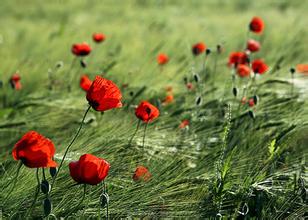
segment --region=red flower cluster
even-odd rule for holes
[[[94,42],[99,43],[105,41],[106,37],[103,33],[94,33],[92,36]]]
[[[80,79],[80,86],[83,90],[87,92],[90,88],[92,84],[92,82],[87,75],[82,75]]]
[[[55,167],[57,166],[56,162],[52,159],[55,153],[55,149],[54,145],[51,140],[43,136],[35,131],[29,131],[16,143],[13,149],[12,153],[14,160],[21,160],[24,165],[30,168],[51,167]]]
[[[87,92],[87,93],[86,97],[90,105],[97,111],[105,111],[114,108],[118,108],[122,107],[122,105],[121,101],[122,95],[118,87],[110,80],[108,80],[100,76],[96,76],[95,80],[93,82]]]
[[[86,43],[82,43],[78,44],[74,44],[72,47],[72,53],[77,56],[85,56],[89,54],[90,54],[91,50],[92,50],[90,46],[91,45],[89,45]]]
[[[198,55],[199,55],[205,51],[207,47],[206,46],[203,42],[199,42],[192,46],[192,51],[193,55],[197,56]]]
[[[146,167],[142,166],[138,166],[135,171],[132,178],[133,178],[134,181],[141,181],[139,180],[149,181],[152,175],[151,174]]]
[[[146,101],[142,101],[139,105],[135,110],[135,114],[137,118],[138,118],[144,122],[148,123],[152,121],[158,117],[160,113],[158,109],[154,106],[148,102]]]
[[[69,168],[71,177],[78,183],[83,184],[97,185],[99,183],[105,179],[108,174],[110,167],[109,163],[103,159],[102,159],[90,154],[85,154],[80,157],[78,161],[72,162],[69,163]]]
[[[162,53],[158,55],[157,58],[157,62],[159,65],[163,65],[168,63],[169,62],[169,58],[166,54]]]

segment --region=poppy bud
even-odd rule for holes
[[[259,101],[259,97],[256,95],[254,95],[253,98],[255,104],[257,105]]]
[[[136,117],[145,122],[148,123],[152,121],[158,117],[160,113],[158,109],[153,105],[146,101],[142,101],[135,110],[135,113]]]
[[[185,84],[189,83],[188,82],[188,78],[187,77],[183,77],[185,78],[183,79]]]
[[[122,107],[122,101],[121,103],[122,96],[121,92],[115,83],[100,76],[96,76],[87,93],[86,97],[90,105],[97,111],[104,111],[109,110],[114,108],[118,108]]]
[[[293,75],[295,72],[296,71],[295,68],[291,67],[293,68],[290,68],[290,73]]]
[[[209,48],[205,50],[207,51],[206,52],[205,51],[206,55],[208,55],[212,52],[211,51]]]
[[[255,113],[251,110],[248,111],[249,116],[253,119],[255,119]]]
[[[55,167],[50,167],[49,172],[52,178],[53,177],[55,176],[57,172],[57,168]]]
[[[132,91],[130,91],[129,94],[130,96],[134,96],[134,92]]]
[[[263,32],[265,24],[264,26],[264,24],[263,20],[259,17],[253,17],[249,25],[250,32],[251,31],[255,33],[260,34]]]
[[[80,65],[84,68],[88,67],[87,66],[86,62],[84,60],[80,60]]]
[[[102,208],[104,208],[108,205],[106,204],[109,204],[109,195],[106,193],[102,193],[100,197],[100,204]]]
[[[56,68],[58,68],[58,69],[63,67],[64,65],[63,61],[58,61],[56,64]]]
[[[195,54],[195,56],[199,55],[205,51],[206,50],[206,46],[203,42],[199,42],[201,43],[198,43],[192,46],[192,52],[194,56]]]
[[[201,105],[202,101],[202,99],[199,95],[196,99],[196,104],[197,106]]]
[[[238,93],[238,90],[235,86],[233,89],[233,95],[236,97]]]
[[[200,80],[200,76],[196,73],[195,75],[194,73],[194,79],[196,83],[197,81],[197,84]]]
[[[52,204],[49,198],[45,198],[47,199],[44,199],[43,203],[44,215],[46,217],[51,213],[52,209]]]
[[[221,45],[219,43],[216,47],[217,53],[219,54],[223,52],[223,49]]]
[[[50,186],[47,180],[43,180],[41,183],[41,190],[44,194],[48,194],[49,190],[50,190]]]

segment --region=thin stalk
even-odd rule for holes
[[[31,215],[34,207],[37,200],[40,189],[40,185],[39,172],[39,168],[37,168],[36,173],[37,185],[38,183],[37,187],[34,197],[34,198],[30,207],[27,213],[26,214],[26,218],[29,215]]]
[[[83,118],[77,131],[74,137],[71,141],[66,148],[66,150],[60,163],[58,170],[52,180],[51,189],[49,193],[50,194],[52,190],[55,183],[56,177],[57,177],[59,172],[60,172],[62,166],[68,152],[70,148],[78,136],[81,130],[84,123],[85,118],[91,107],[92,106],[89,106],[84,114]]]
[[[72,78],[74,77],[70,76],[71,74],[71,72],[75,63],[77,59],[77,56],[75,56],[73,60],[67,73],[67,77],[69,78],[68,85],[68,89],[69,93],[71,90],[71,86]]]
[[[4,208],[5,203],[6,205],[7,200],[13,191],[16,185],[18,176],[23,163],[20,161],[16,172],[15,176],[13,180],[13,185],[10,190],[8,194],[7,195],[4,200],[3,206]]]
[[[106,207],[106,220],[110,219],[109,218],[109,202],[107,202]],[[105,181],[103,181],[103,189],[105,195],[107,192]]]
[[[131,145],[131,143],[136,134],[139,129],[141,122],[141,120],[138,120],[138,123],[136,129],[131,138],[128,145]]]
[[[145,125],[143,137],[143,142],[142,147],[144,150],[145,139],[147,126],[148,124],[147,122]]]

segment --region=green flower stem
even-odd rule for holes
[[[25,216],[27,217],[27,216],[32,214],[33,209],[37,200],[39,192],[40,192],[40,185],[39,172],[39,168],[37,168],[36,173],[37,185],[38,183],[37,187],[34,197],[34,198],[30,207],[27,212]]]
[[[141,122],[141,120],[138,120],[138,122],[137,127],[130,140],[128,144],[129,145],[131,145],[131,143],[136,134],[139,129]]]
[[[52,180],[51,188],[49,194],[51,194],[51,192],[54,186],[56,178],[57,178],[58,174],[60,171],[64,161],[70,148],[78,136],[84,123],[85,118],[91,107],[92,106],[89,106],[86,111],[81,122],[79,127],[74,137],[71,141],[66,148],[65,152],[63,156],[59,166],[58,169],[58,170]]]

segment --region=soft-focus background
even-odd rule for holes
[[[0,4],[0,79],[4,84],[0,91],[1,99],[7,102],[0,105],[1,207],[17,167],[17,162],[12,159],[11,150],[20,137],[29,130],[36,130],[53,140],[57,148],[56,161],[61,159],[65,147],[77,129],[87,104],[84,93],[79,87],[79,76],[86,72],[91,78],[100,73],[120,86],[128,83],[128,88],[121,88],[126,103],[134,98],[132,105],[144,99],[156,104],[166,96],[166,86],[173,86],[175,102],[161,108],[161,117],[147,128],[145,152],[142,148],[142,131],[138,132],[132,146],[128,146],[128,141],[137,125],[133,108],[108,111],[103,115],[92,110],[80,135],[70,152],[53,193],[53,214],[58,217],[71,216],[75,218],[97,217],[98,201],[102,186],[90,187],[82,206],[76,207],[82,194],[82,187],[76,186],[69,176],[67,165],[71,160],[77,160],[83,153],[92,153],[110,162],[111,169],[106,181],[110,198],[110,218],[135,217],[139,218],[180,217],[204,218],[209,217],[236,217],[267,218],[303,218],[307,209],[306,183],[308,178],[306,168],[308,120],[307,96],[308,80],[303,74],[296,73],[292,81],[289,69],[300,63],[308,63],[308,14],[308,1],[298,0],[266,0],[254,1],[242,0],[176,1],[132,0],[128,1],[70,0],[40,1],[2,0]],[[253,16],[261,16],[267,25],[263,35],[249,35],[261,42],[262,48],[256,57],[265,59],[271,70],[256,80],[260,102],[254,109],[255,119],[251,119],[247,113],[249,109],[237,109],[241,98],[233,99],[230,72],[226,64],[230,52],[241,50],[246,40],[248,24]],[[23,167],[14,191],[2,209],[3,218],[19,218],[30,205],[36,187],[35,170]],[[84,69],[77,63],[72,70],[73,77],[72,92],[67,92],[68,71],[74,58],[71,52],[72,44],[86,41],[93,46],[93,52],[83,60],[89,65]],[[210,77],[203,79],[202,58],[191,56],[191,45],[203,40],[214,52],[217,44],[221,44],[224,50],[221,55],[211,54],[207,62],[206,72]],[[153,176],[151,181],[144,183],[134,183],[131,178],[136,166],[141,164],[148,167]],[[199,92],[188,92],[183,81],[184,76],[193,82],[193,71],[201,75],[201,85],[194,84]],[[21,91],[13,91],[7,83],[11,75],[19,71],[23,87]],[[158,52],[168,53],[170,61],[161,71],[156,62]],[[94,32],[103,32],[107,38],[105,42],[98,45],[93,42],[91,37]],[[38,199],[32,218],[42,218],[41,198]],[[190,127],[183,130],[177,128],[183,119],[190,119]],[[195,99],[202,95],[202,106],[195,106]],[[50,77],[56,81],[53,89],[49,91]],[[237,83],[240,90],[247,81],[238,79]],[[214,73],[215,59],[218,67]]]

